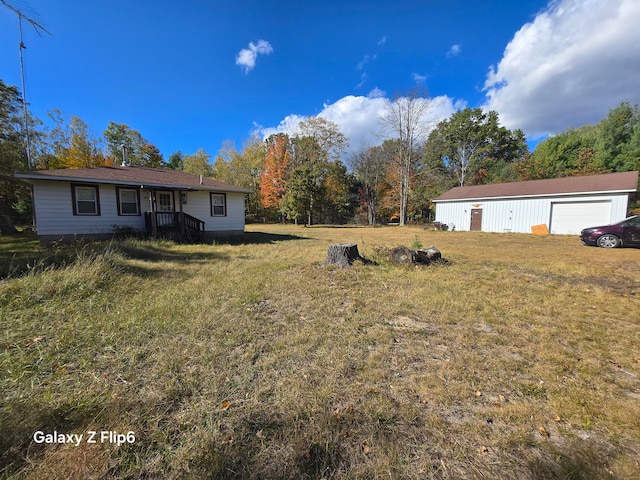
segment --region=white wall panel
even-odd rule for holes
[[[140,190],[140,204],[141,216],[118,216],[116,190],[114,185],[99,184],[100,216],[85,216],[73,215],[71,182],[57,181],[34,181],[34,199],[38,235],[62,235],[109,234],[114,233],[114,225],[141,230],[145,229],[144,213],[151,210],[149,190]],[[206,191],[188,191],[187,196],[187,203],[183,205],[183,211],[205,222],[205,230],[214,232],[221,231],[244,231],[245,220],[244,193],[226,193],[227,211],[225,217],[212,217],[210,205],[210,193]],[[180,210],[178,193],[175,192],[176,211]]]
[[[482,231],[491,232],[502,232],[531,233],[531,226],[544,224],[551,229],[552,204],[584,202],[607,202],[610,206],[607,222],[602,222],[603,216],[601,211],[594,211],[593,215],[583,212],[579,215],[583,216],[579,223],[587,226],[611,223],[623,220],[626,216],[628,204],[628,194],[611,194],[609,195],[587,195],[520,198],[496,199],[488,200],[484,199],[440,202],[436,203],[436,221],[443,223],[454,223],[457,230],[470,231],[471,209],[478,208],[483,209],[482,224]],[[573,227],[567,231],[558,230],[558,233],[579,233]]]

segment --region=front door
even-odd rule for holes
[[[160,212],[173,212],[174,210],[173,192],[167,192],[161,191],[157,193],[157,213],[158,211],[157,220],[158,226],[166,227],[173,226],[174,222],[174,218],[173,214],[163,214]]]
[[[482,209],[471,209],[471,221],[470,230],[473,231],[481,231],[482,229]]]
[[[174,211],[173,192],[157,192],[157,211],[162,212],[170,212]]]

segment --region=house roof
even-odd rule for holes
[[[631,171],[600,175],[559,178],[507,183],[457,187],[446,192],[432,201],[437,202],[465,200],[506,198],[513,197],[524,197],[570,195],[600,193],[632,193],[637,190],[639,171]]]
[[[108,166],[102,167],[71,169],[44,170],[15,174],[16,177],[31,180],[71,181],[121,185],[131,185],[148,188],[162,188],[176,190],[202,190],[247,193],[251,194],[252,190],[236,186],[213,179],[187,173],[181,171],[129,166]]]

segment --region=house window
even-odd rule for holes
[[[211,216],[226,216],[226,194],[222,193],[211,193]]]
[[[90,185],[84,185],[72,184],[71,189],[72,189],[72,193],[73,215],[82,215],[95,216],[100,215],[99,192],[98,186]]]
[[[140,215],[139,200],[139,192],[135,189],[131,189],[117,188],[118,208],[118,215],[124,216],[129,215],[135,216]]]

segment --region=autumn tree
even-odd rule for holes
[[[150,143],[146,143],[140,148],[140,153],[141,165],[146,167],[153,168],[162,168],[165,166],[165,162],[163,156],[159,150],[156,146]]]
[[[430,115],[431,111],[431,100],[422,95],[421,91],[415,90],[406,95],[396,97],[393,101],[388,103],[384,114],[381,119],[382,126],[395,134],[398,141],[398,147],[397,154],[393,158],[398,173],[399,187],[399,225],[405,225],[408,211],[410,183],[418,146],[426,139],[431,123]]]
[[[266,150],[263,170],[260,176],[260,192],[259,196],[262,206],[274,212],[279,211],[281,200],[285,192],[285,188],[289,173],[289,165],[291,161],[291,145],[288,135],[282,133],[272,135],[265,140]]]
[[[246,208],[246,218],[250,221],[260,219],[263,215],[263,208],[259,198],[260,183],[265,161],[265,143],[255,136],[250,138],[245,142],[241,151],[237,151],[232,142],[225,142],[215,160],[213,167],[213,176],[219,180],[253,190],[247,195]]]
[[[46,157],[46,162],[39,162],[40,166],[48,169],[59,168],[83,168],[103,166],[111,163],[104,154],[102,138],[94,134],[88,125],[79,117],[72,115],[67,119],[64,113],[57,109],[48,113],[53,125],[49,132],[48,137],[51,155]]]

